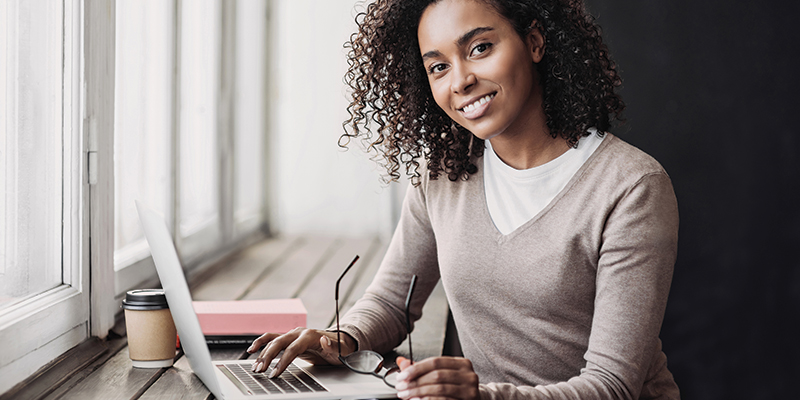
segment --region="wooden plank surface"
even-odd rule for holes
[[[187,358],[182,356],[177,362],[162,375],[140,398],[144,400],[175,399],[204,399],[209,397],[213,397],[201,381],[192,371]]]
[[[360,255],[359,262],[364,263],[363,259],[377,239],[367,238],[358,238],[339,241],[337,245],[322,267],[301,289],[297,296],[302,300],[308,312],[307,321],[307,327],[318,329],[327,329],[335,313],[335,285],[338,278],[356,255]],[[340,285],[340,296],[344,294],[357,276],[358,269],[351,269],[343,279]]]
[[[65,400],[105,399],[109,400],[122,399],[135,399],[167,370],[163,368],[145,369],[132,367],[127,346],[117,353],[91,374],[58,399]]]
[[[296,296],[305,279],[319,264],[323,263],[328,254],[334,250],[333,246],[336,244],[336,237],[312,236],[305,239],[291,255],[283,260],[280,264],[260,281],[255,284],[241,299],[264,299],[291,298]]]
[[[104,353],[90,364],[73,373],[67,380],[57,387],[52,389],[43,399],[48,400],[60,399],[64,394],[69,392],[78,384],[90,376],[110,359],[114,357],[120,350],[126,347],[127,341],[125,337],[115,334],[106,338],[106,344],[108,351]],[[124,323],[119,323],[111,330],[116,331],[124,332]]]
[[[23,385],[19,390],[13,390],[0,395],[0,400],[38,399],[49,395],[52,391],[65,383],[77,373],[84,369],[110,351],[107,342],[97,338],[93,338],[84,342],[66,353],[53,363],[53,366],[39,373],[35,379],[36,384]]]
[[[198,399],[213,398],[213,397],[203,383],[192,371],[188,358],[184,356],[179,358],[175,363],[172,368],[167,369],[142,395],[139,399]],[[242,349],[210,349],[211,356],[212,360],[222,360],[241,359],[246,357],[247,353]]]
[[[287,258],[301,246],[303,239],[299,237],[280,237],[267,239],[248,248],[228,260],[218,267],[210,277],[192,289],[192,296],[194,300],[231,300],[240,299],[256,285],[264,279]]]

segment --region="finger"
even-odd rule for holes
[[[320,338],[320,343],[321,351],[320,356],[324,358],[328,363],[336,365],[341,364],[338,358],[339,352],[338,347],[327,335],[323,334]]]
[[[409,382],[418,379],[419,377],[436,370],[447,369],[452,369],[457,370],[461,369],[465,370],[472,371],[472,366],[470,361],[466,358],[452,357],[435,357],[412,363],[409,360],[409,365],[396,377],[400,381],[404,381]]]
[[[333,346],[341,346],[341,351],[342,355],[347,355],[357,350],[357,343],[353,337],[347,333],[343,331],[324,331],[323,333],[330,338],[330,340]],[[333,347],[334,351],[338,351],[338,347]]]
[[[284,348],[284,352],[275,367],[268,377],[273,378],[281,374],[291,363],[295,358],[309,350],[315,353],[319,354],[322,350],[320,346],[319,339],[320,333],[310,329],[305,329],[297,335],[295,339]]]
[[[468,384],[477,384],[477,376],[474,372],[463,370],[443,369],[439,369],[423,375],[412,381],[403,381],[400,383],[405,383],[408,388],[414,388],[433,385],[444,385],[453,384],[457,385]]]
[[[398,396],[404,399],[417,398],[448,397],[460,399],[479,399],[478,377],[472,369],[471,362],[462,358],[453,360],[433,360],[425,364],[430,364],[452,368],[457,367],[456,369],[435,369],[409,381],[399,381],[396,387],[398,391]]]
[[[277,353],[278,352],[271,352],[270,349],[274,347],[279,349],[279,346],[275,345],[275,340],[269,342],[256,359],[253,366],[252,371],[255,372],[264,372],[270,364]]]
[[[397,365],[401,370],[402,371],[406,369],[412,365],[412,364],[411,360],[404,358],[406,357],[398,356],[396,359],[396,363]]]
[[[401,399],[423,398],[427,399],[436,398],[463,399],[472,399],[476,398],[477,390],[465,385],[451,384],[438,384],[436,385],[426,385],[415,388],[398,391],[397,396]]]
[[[454,400],[453,398],[443,397],[427,397],[423,400]]]
[[[477,375],[473,374],[469,374],[459,371],[449,370],[447,371],[438,371],[427,375],[444,373],[451,376],[441,379],[436,379],[436,383],[423,382],[422,379],[411,383],[420,385],[413,387],[405,388],[400,384],[405,382],[400,382],[397,387],[398,391],[397,396],[402,399],[424,398],[428,399],[433,398],[446,398],[468,400],[480,398]],[[443,383],[443,381],[448,381],[448,383]]]
[[[330,365],[340,365],[341,363],[338,357],[339,354],[338,347],[334,346],[333,342],[324,331],[316,331],[320,333],[319,342],[319,346],[320,350],[316,350],[315,348],[308,348],[305,352],[300,354],[298,357],[314,365],[321,365],[325,364]]]
[[[251,345],[247,350],[248,353],[254,353],[263,346],[268,343],[275,338],[281,335],[276,333],[265,333],[253,341]]]
[[[264,349],[262,350],[253,367],[253,372],[264,372],[276,356],[294,341],[298,334],[298,330],[296,329],[285,334],[279,336],[270,341]]]

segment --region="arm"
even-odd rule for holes
[[[424,180],[419,187],[409,186],[403,204],[400,220],[377,274],[361,299],[341,318],[341,330],[349,334],[357,341],[359,349],[368,349],[383,353],[392,350],[404,340],[408,332],[406,327],[404,305],[411,277],[416,274],[418,279],[410,310],[412,324],[421,317],[422,307],[439,280],[439,274],[435,238],[428,216],[424,186],[428,181]]]
[[[480,397],[484,399],[566,399],[571,398],[602,399],[634,399],[638,398],[651,367],[659,362],[660,351],[658,338],[676,257],[678,221],[677,216],[677,203],[668,177],[663,172],[644,176],[624,193],[608,213],[602,233],[602,242],[598,251],[594,310],[588,347],[584,355],[586,364],[579,374],[566,381],[548,385],[530,386],[517,386],[505,383],[490,383],[479,386]],[[421,362],[406,368],[408,388],[400,397],[404,399],[470,392],[452,390],[453,385],[462,384],[468,388],[472,383],[460,364],[458,368],[432,367]],[[435,380],[429,373],[437,373]]]
[[[428,218],[423,188],[410,186],[406,194],[400,221],[380,268],[365,294],[340,320],[343,356],[360,349],[369,349],[384,353],[394,348],[403,341],[407,333],[405,318],[405,300],[412,274],[419,275],[410,311],[412,321],[419,320],[423,306],[439,279],[435,240]],[[298,328],[286,334],[266,333],[253,342],[247,352],[254,353],[263,347],[253,367],[254,372],[264,372],[274,358],[284,351],[272,375],[279,375],[296,356],[315,364],[339,364],[335,326],[325,330]]]

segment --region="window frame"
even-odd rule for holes
[[[92,293],[93,286],[103,284],[100,278],[89,282],[96,268],[90,263],[90,221],[94,216],[89,209],[90,201],[89,170],[91,144],[88,132],[104,128],[103,121],[85,117],[95,104],[103,104],[96,97],[101,94],[91,88],[105,77],[98,73],[94,79],[87,79],[86,73],[103,70],[105,64],[92,64],[108,51],[108,43],[104,46],[82,39],[114,29],[103,18],[104,11],[115,6],[112,0],[85,2],[81,0],[67,0],[45,4],[57,14],[60,8],[63,21],[62,68],[62,179],[63,185],[62,224],[62,284],[4,309],[0,317],[0,345],[4,356],[0,364],[0,394],[22,381],[61,354],[82,342],[96,332],[103,332],[98,337],[105,337],[111,325],[103,325],[102,310],[92,308],[93,300],[104,301]],[[96,23],[85,25],[87,15],[97,19]],[[113,55],[113,42],[109,48]]]

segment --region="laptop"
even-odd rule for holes
[[[185,355],[188,359],[192,370],[217,399],[344,399],[363,398],[396,398],[396,390],[387,386],[382,380],[371,375],[361,375],[341,366],[315,366],[297,358],[282,375],[271,380],[267,377],[272,368],[263,373],[252,373],[253,360],[236,360],[212,361],[209,350],[192,305],[192,300],[171,235],[163,218],[137,201],[136,205],[148,244],[178,332]]]

